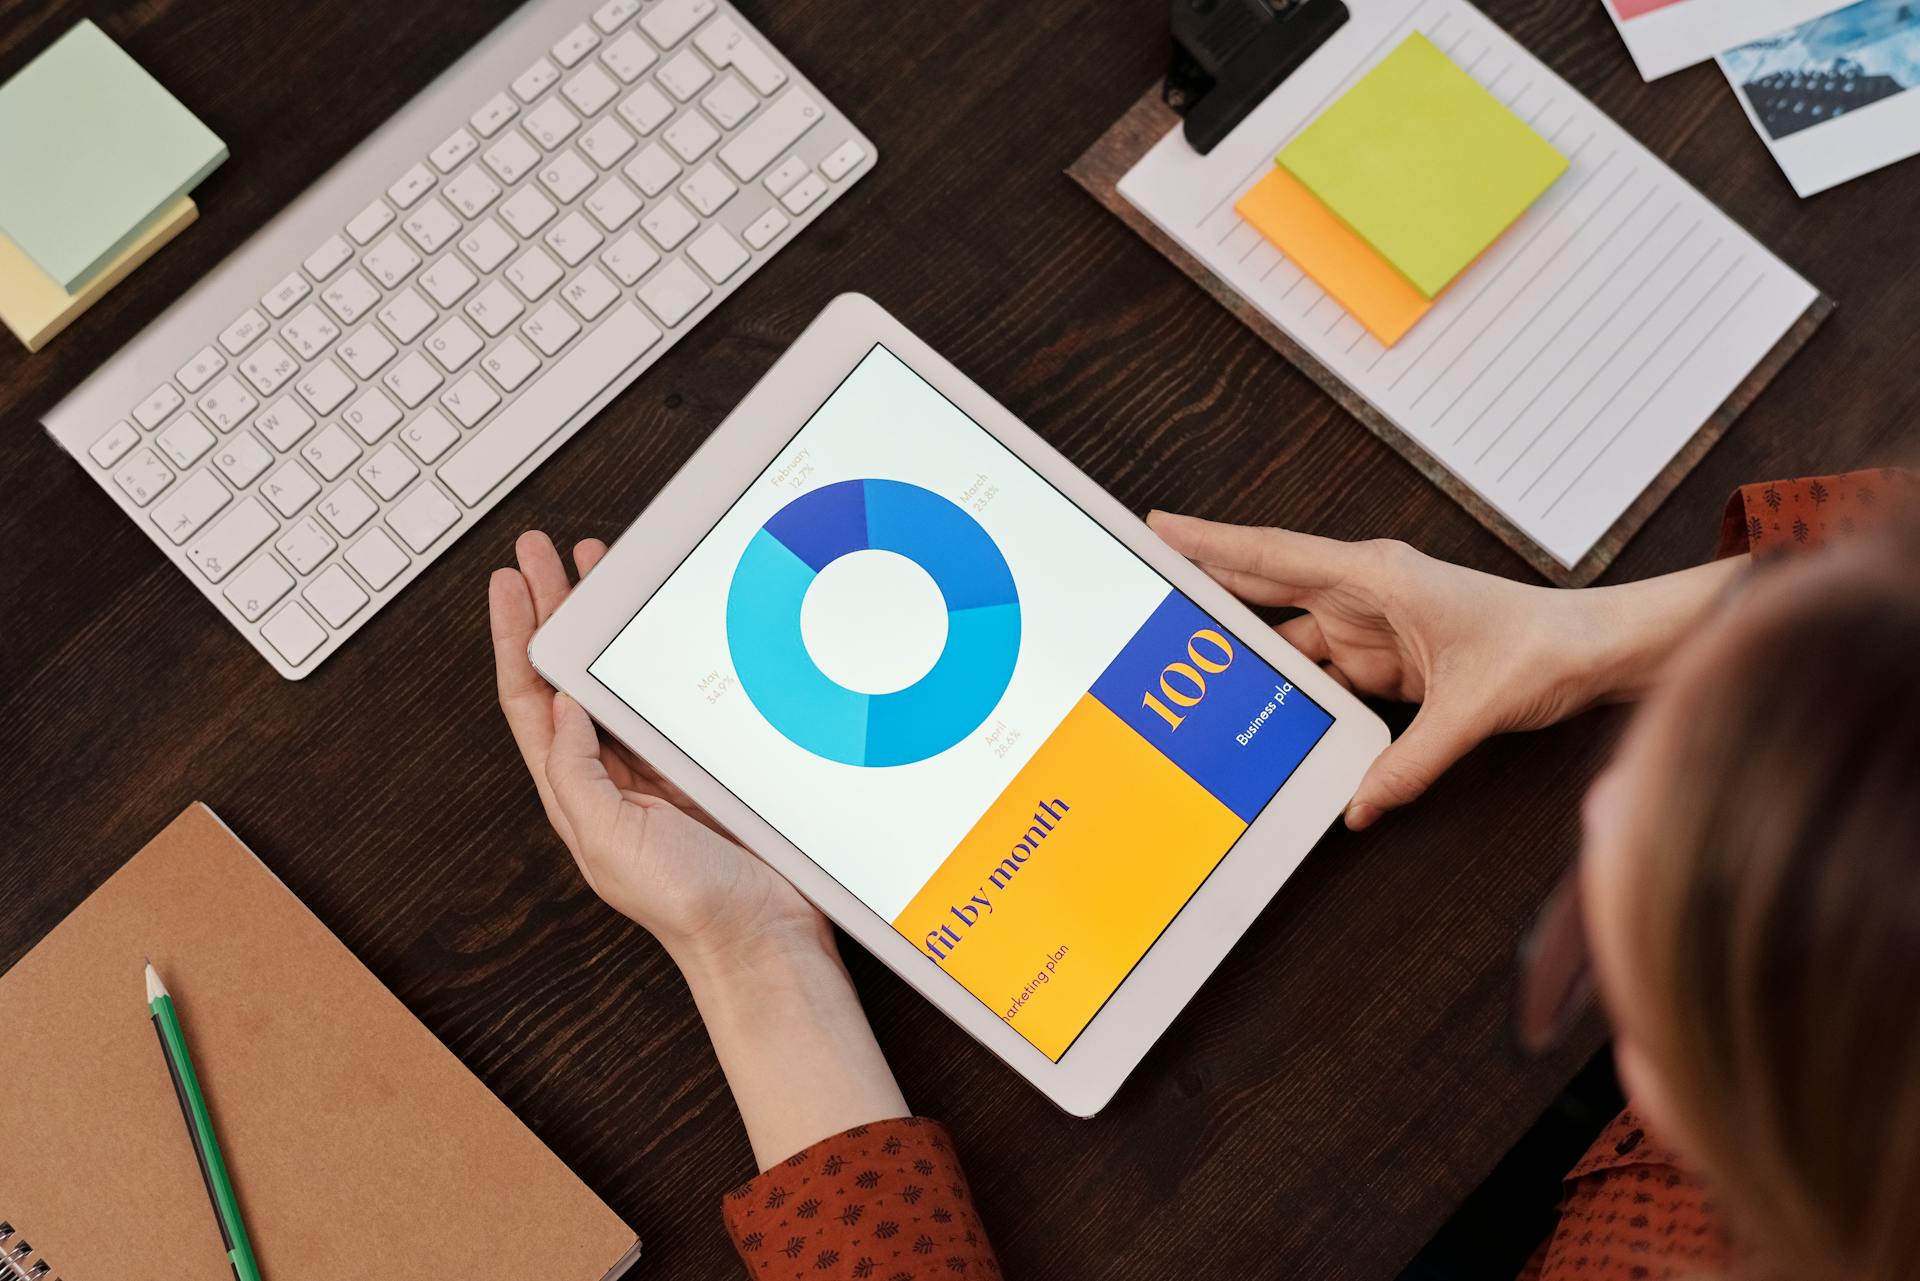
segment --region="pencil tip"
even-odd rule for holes
[[[147,997],[149,1002],[167,994],[167,990],[161,980],[149,959],[145,966],[145,978]]]

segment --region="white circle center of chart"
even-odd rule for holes
[[[948,617],[944,598],[932,578],[915,562],[894,552],[869,548],[837,558],[818,573],[802,601],[800,627],[807,654],[828,678],[845,687],[866,694],[885,694],[909,687],[927,673],[939,659],[947,641]]]

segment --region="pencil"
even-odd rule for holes
[[[260,1273],[240,1214],[237,1201],[187,1047],[184,1032],[172,999],[150,961],[145,968],[146,990],[150,1012],[194,1151],[197,1157],[227,1253],[237,1281],[260,1281]]]

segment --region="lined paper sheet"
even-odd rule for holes
[[[1818,297],[1809,284],[1464,0],[1371,0],[1208,156],[1199,156],[1175,128],[1120,180],[1120,194],[1566,567],[1575,566]],[[1422,32],[1570,159],[1570,170],[1442,298],[1399,344],[1388,350],[1235,212],[1234,202],[1272,169],[1274,153],[1414,30]]]

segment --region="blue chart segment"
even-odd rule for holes
[[[1006,691],[1018,657],[1022,629],[1017,589],[1004,557],[987,532],[959,506],[932,491],[897,480],[861,479],[832,483],[793,499],[755,532],[735,570],[726,604],[727,641],[742,687],[756,708],[779,733],[809,752],[850,766],[881,767],[907,764],[937,755],[963,740],[985,721]],[[808,654],[801,630],[802,604],[818,572],[842,556],[865,550],[891,551],[918,564],[938,586],[948,611],[947,640],[932,668],[911,686],[890,693],[870,694],[848,688],[827,677]]]

